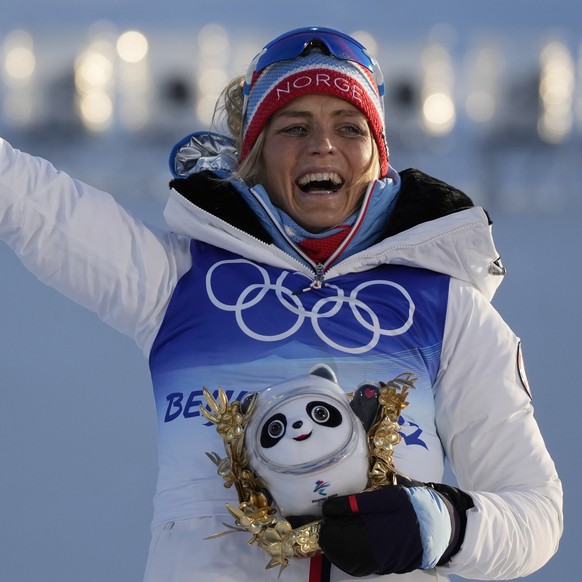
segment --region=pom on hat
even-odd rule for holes
[[[241,162],[248,155],[265,125],[272,114],[295,98],[308,94],[320,94],[338,97],[352,104],[366,116],[379,153],[381,177],[386,176],[388,171],[388,148],[386,143],[384,117],[382,102],[374,78],[367,68],[353,61],[341,60],[317,51],[312,51],[306,55],[290,60],[276,62],[267,67],[252,79],[243,126],[243,136],[240,157]]]

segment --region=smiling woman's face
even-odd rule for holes
[[[262,155],[262,182],[272,202],[308,231],[319,232],[338,225],[355,211],[359,205],[367,184],[380,175],[375,147],[366,117],[355,107],[342,99],[325,95],[305,95],[295,99],[274,114],[265,129],[265,139]]]

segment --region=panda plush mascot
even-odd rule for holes
[[[375,417],[378,407],[378,388],[367,384],[358,388],[351,399],[339,385],[332,368],[320,363],[307,374],[272,386],[260,393],[252,393],[247,398],[256,400],[256,406],[245,431],[245,443],[251,467],[265,483],[281,514],[285,516],[310,515],[316,517],[321,516],[321,506],[328,497],[362,491],[367,486],[369,465],[367,430]]]
[[[398,419],[401,411],[407,405],[406,396],[416,379],[412,373],[406,372],[388,382],[363,383],[352,393],[346,393],[340,386],[332,369],[324,364],[317,364],[309,373],[273,385],[260,392],[251,392],[240,400],[229,402],[225,392],[219,388],[217,397],[203,387],[206,405],[200,407],[201,414],[216,426],[223,439],[227,456],[223,459],[216,453],[206,453],[216,465],[226,487],[235,486],[240,502],[238,507],[227,503],[226,507],[235,520],[235,526],[228,529],[252,533],[249,544],[255,543],[271,556],[267,568],[278,566],[282,569],[288,565],[290,558],[307,558],[322,554],[320,535],[322,524],[322,506],[328,500],[396,484],[396,473],[392,461],[393,448],[400,440]],[[210,537],[222,536],[225,532]]]

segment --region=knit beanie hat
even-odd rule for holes
[[[373,138],[376,143],[379,155],[381,178],[387,175],[389,166],[388,147],[386,141],[383,102],[374,76],[368,68],[354,61],[340,59],[316,49],[289,60],[278,61],[255,73],[247,81],[249,87],[243,121],[243,134],[240,161],[244,160],[254,145],[260,133],[272,114],[295,98],[309,94],[329,95],[343,99],[358,108],[367,118]]]

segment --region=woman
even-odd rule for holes
[[[525,576],[542,566],[555,553],[561,532],[561,486],[534,419],[518,339],[489,304],[504,272],[492,241],[488,216],[461,192],[414,169],[398,173],[390,166],[384,126],[383,81],[379,66],[356,40],[331,29],[309,28],[288,32],[267,45],[251,63],[247,76],[226,88],[224,104],[232,137],[209,133],[188,135],[171,152],[172,190],[165,213],[170,232],[154,232],[127,214],[112,198],[55,170],[48,162],[20,153],[2,141],[0,157],[0,233],[37,277],[94,311],[108,324],[135,338],[149,360],[158,415],[160,469],[146,581],[190,581],[202,574],[212,580],[275,580],[280,572],[265,569],[265,554],[240,533],[206,540],[231,522],[224,505],[236,501],[235,491],[224,488],[205,452],[221,450],[221,441],[200,410],[204,385],[215,393],[221,386],[232,401],[308,372],[319,363],[330,367],[347,393],[366,381],[387,380],[405,372],[414,373],[415,383],[399,421],[402,439],[393,452],[396,470],[412,479],[384,489],[324,500],[320,544],[326,558],[296,559],[281,573],[281,580],[346,580],[354,576],[411,581],[445,578],[448,573],[489,580]],[[445,455],[453,468],[459,489],[443,484]]]

